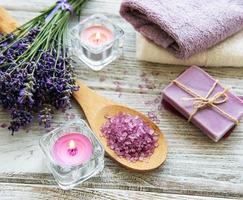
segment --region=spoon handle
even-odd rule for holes
[[[76,83],[77,86],[79,86],[79,90],[75,92],[73,92],[73,96],[82,108],[86,116],[86,117],[90,124],[91,125],[98,111],[104,107],[108,105],[114,104],[109,100],[101,96],[100,96],[93,90],[88,87],[80,81],[77,80]]]
[[[7,12],[4,8],[0,6],[0,33],[5,33],[3,34],[9,33],[15,30],[19,25],[19,23],[11,16],[10,16],[9,12]]]

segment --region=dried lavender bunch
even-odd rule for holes
[[[17,29],[12,33],[7,35],[0,35],[0,105],[9,111],[12,119],[10,123],[9,128],[13,133],[32,122],[37,113],[39,122],[49,128],[52,120],[52,115],[55,110],[65,110],[71,106],[70,99],[72,92],[78,89],[75,85],[74,75],[74,71],[67,54],[66,43],[66,38],[68,22],[71,15],[71,10],[79,14],[82,6],[85,0],[62,0],[45,11],[42,14],[28,22],[21,27]]]

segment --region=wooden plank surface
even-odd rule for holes
[[[0,199],[77,199],[81,197],[85,199],[199,199],[233,198],[238,199],[243,198],[243,124],[239,125],[229,138],[216,144],[211,141],[192,125],[163,109],[158,110],[159,103],[148,103],[157,99],[161,90],[180,73],[187,67],[163,65],[136,61],[135,54],[135,33],[132,27],[119,17],[118,13],[120,0],[91,0],[85,7],[82,17],[99,12],[107,14],[125,30],[126,34],[123,56],[100,72],[93,72],[81,64],[76,70],[79,78],[101,94],[105,96],[139,110],[146,114],[150,111],[155,111],[159,119],[158,125],[167,137],[169,149],[168,158],[164,165],[152,172],[144,173],[136,173],[125,170],[115,162],[107,157],[104,171],[100,174],[81,185],[71,192],[60,191],[45,166],[44,160],[38,146],[38,140],[47,130],[39,127],[36,123],[12,136],[6,128],[9,118],[8,113],[0,109]],[[0,5],[6,8],[22,23],[37,15],[41,10],[51,5],[55,1],[45,0],[27,0],[23,1],[13,0],[0,0]],[[233,92],[243,96],[243,68],[233,68],[207,67],[206,71],[218,79],[225,85],[232,87]],[[53,128],[74,117],[84,117],[81,110],[74,101],[73,108],[65,113],[56,113]],[[150,84],[152,89],[141,89],[140,85]]]
[[[173,194],[160,194],[151,192],[151,193],[140,192],[123,190],[111,190],[101,189],[79,188],[75,189],[71,191],[64,191],[52,186],[29,185],[9,184],[0,185],[1,187],[0,196],[3,197],[1,200],[10,199],[14,199],[14,198],[23,200],[30,199],[37,199],[44,200],[42,199],[61,200],[78,200],[82,199],[89,200],[93,199],[106,200],[111,200],[115,199],[124,200],[130,199],[143,200],[147,198],[151,200],[164,200],[168,199],[179,200],[212,200],[210,199],[219,200],[224,200],[221,198],[215,198],[207,197],[193,196]]]

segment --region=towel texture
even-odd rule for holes
[[[123,0],[121,5],[120,14],[129,22],[144,36],[151,40],[158,45],[166,49],[177,57],[185,59],[195,54],[203,51],[226,39],[228,37],[243,29],[243,0],[162,0]]]
[[[137,36],[137,43],[136,47],[137,59],[139,60],[152,62],[165,64],[180,65],[186,65],[186,66],[194,64],[200,66],[209,66],[224,67],[228,66],[233,67],[243,67],[243,30],[223,42],[207,50],[197,54],[187,59],[179,59],[170,53],[165,49],[156,45],[139,34]]]

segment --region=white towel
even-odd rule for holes
[[[229,38],[223,42],[210,49],[206,51],[193,56],[188,59],[184,60],[178,59],[176,58],[166,50],[160,47],[149,41],[139,34],[137,36],[137,56],[138,60],[167,64],[178,65],[186,65],[191,66],[189,65],[210,66],[222,66],[243,67],[243,30],[237,34]]]

